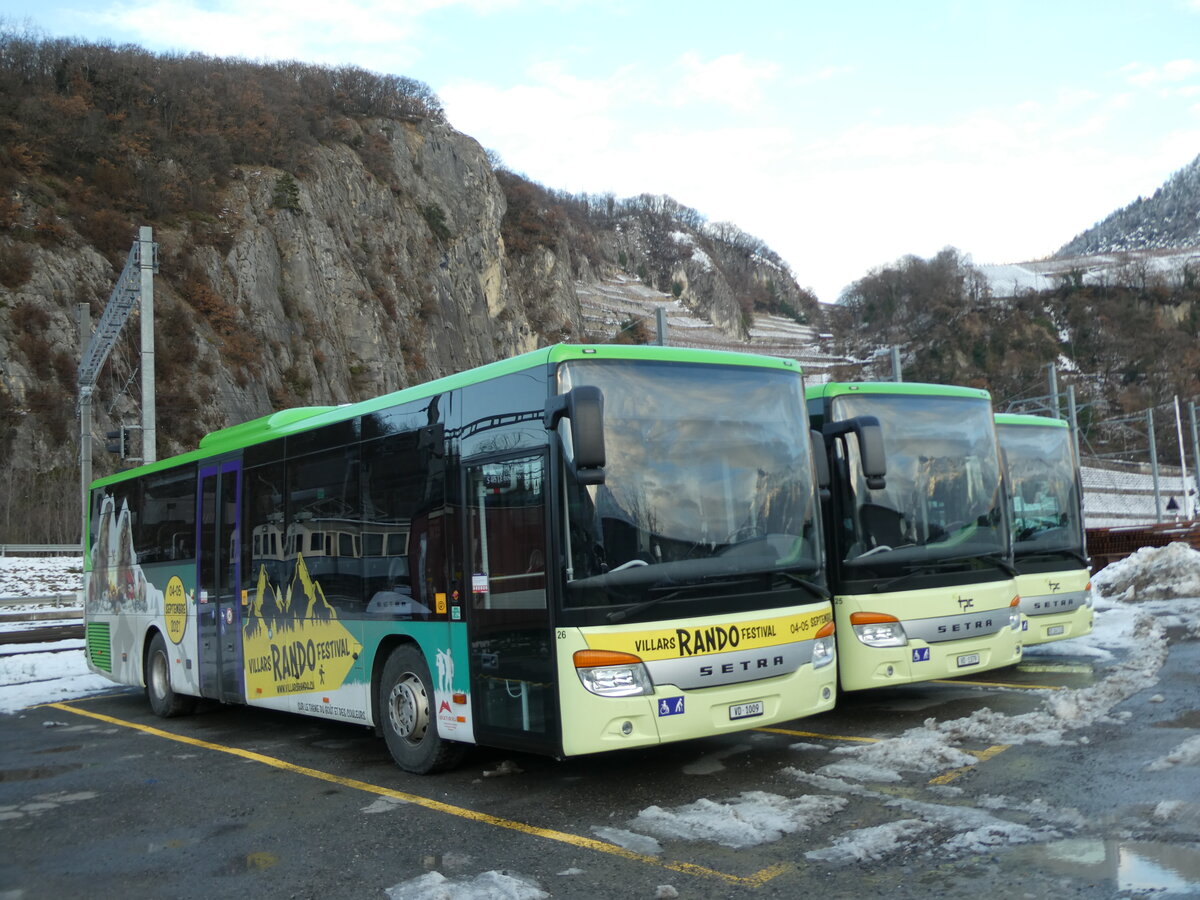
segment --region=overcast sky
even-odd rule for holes
[[[926,257],[951,244],[982,264],[1026,261],[1047,255],[1109,213],[1153,189],[1200,154],[1200,0],[997,0],[718,2],[707,0],[264,0],[5,0],[7,22],[30,25],[47,34],[140,45],[155,50],[361,66],[423,80],[440,95],[451,123],[498,154],[508,167],[549,187],[577,192],[666,193],[714,221],[729,221],[762,239],[790,264],[798,281],[827,302],[868,271],[911,253]]]

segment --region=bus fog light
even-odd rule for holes
[[[627,735],[631,734],[633,730],[633,723],[627,720],[622,723],[621,730],[622,734]]]
[[[1010,627],[1014,630],[1021,630],[1021,615],[1019,611],[1014,610],[1010,612]]]
[[[881,622],[859,625],[852,625],[853,630],[860,641],[868,646],[877,648],[906,646],[907,638],[902,625],[898,622]]]
[[[831,698],[832,694],[832,690],[827,686],[822,689],[822,699],[827,701]]]
[[[889,665],[885,671],[886,676],[889,677],[893,676],[895,671],[893,666]]]
[[[835,638],[832,636],[814,639],[812,651],[812,664],[814,669],[819,669],[833,662],[835,658]]]

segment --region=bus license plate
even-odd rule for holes
[[[730,720],[734,720],[752,717],[761,716],[764,712],[764,705],[763,701],[754,701],[754,702],[732,705],[729,708],[729,716]]]
[[[1063,634],[1066,626],[1060,624],[1048,627],[1047,630],[1047,636],[1055,636]]]
[[[958,656],[957,661],[958,667],[965,667],[979,664],[980,660],[980,655],[977,653]]]

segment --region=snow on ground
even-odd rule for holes
[[[78,556],[32,557],[0,556],[0,597],[33,597],[74,593],[82,590],[82,559]]]
[[[0,657],[0,714],[14,713],[24,708],[44,703],[74,699],[113,688],[115,683],[88,670],[81,638],[61,642],[10,645],[12,655]],[[82,561],[80,557],[51,557],[37,558],[0,556],[0,597],[30,597],[76,593],[82,589]],[[48,602],[0,606],[0,612],[37,612],[49,610],[61,611],[68,617],[71,612]],[[80,612],[71,619],[24,622],[6,622],[0,625],[4,630],[13,631],[79,620]]]
[[[1108,718],[1115,705],[1154,684],[1167,654],[1164,628],[1200,619],[1200,553],[1181,543],[1162,548],[1146,548],[1096,576],[1096,625],[1093,634],[1035,649],[1039,653],[1085,656],[1109,666],[1090,687],[1053,692],[1037,711],[1012,716],[984,708],[965,718],[941,722],[930,718],[922,726],[875,743],[841,747],[831,751],[837,760],[811,773],[792,766],[783,771],[820,793],[791,798],[754,791],[724,802],[705,799],[671,809],[652,806],[635,815],[619,841],[596,830],[604,838],[627,846],[644,831],[665,839],[708,841],[738,848],[777,839],[783,834],[811,828],[801,811],[834,813],[843,806],[828,803],[846,795],[871,799],[915,818],[853,830],[834,838],[831,845],[808,852],[808,858],[836,864],[878,859],[896,853],[918,853],[939,859],[988,851],[1000,846],[1053,840],[1084,825],[1078,810],[1049,808],[1038,799],[982,798],[974,808],[955,804],[959,790],[948,785],[929,792],[947,799],[944,805],[897,796],[885,786],[903,779],[902,772],[919,773],[924,778],[978,761],[970,751],[1000,744],[1040,743],[1051,746],[1087,742],[1071,733],[1101,721],[1123,721],[1121,714]],[[1164,767],[1200,761],[1200,740],[1188,740],[1154,765]],[[1004,810],[1032,823],[1014,822],[995,814]],[[815,749],[806,742],[795,749]]]
[[[472,878],[450,879],[438,872],[434,871],[387,888],[385,892],[389,900],[538,900],[552,896],[540,888],[535,880],[506,872],[488,871]]]

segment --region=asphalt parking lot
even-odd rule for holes
[[[1169,874],[1151,877],[1146,890],[1200,890],[1200,804],[1192,764],[1147,774],[1147,767],[1200,728],[1193,695],[1200,644],[1176,639],[1154,685],[1128,697],[1084,728],[1068,728],[1058,743],[973,740],[965,724],[947,752],[939,726],[997,719],[1014,724],[1042,715],[1055,695],[1077,706],[1116,671],[1067,654],[1041,655],[1016,668],[978,678],[845,696],[832,713],[718,739],[561,761],[494,751],[476,750],[457,771],[425,778],[396,770],[381,740],[359,727],[237,707],[211,706],[188,718],[157,720],[140,693],[130,689],[5,717],[0,734],[0,898],[155,896],[406,897],[496,895],[573,897],[877,896],[975,896],[996,889],[1008,896],[1140,896],[1121,860],[1142,856]]]

